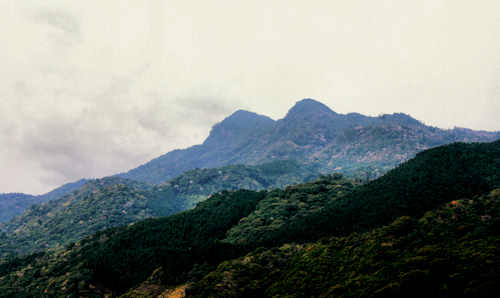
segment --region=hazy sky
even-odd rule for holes
[[[403,111],[428,124],[445,128],[456,126],[500,131],[500,0],[342,1],[338,0],[320,1],[191,1],[187,0],[149,1],[78,1],[0,0],[0,105],[0,192],[43,193],[63,183],[86,177],[99,177],[127,170],[168,151],[202,142],[213,124],[241,108],[280,119],[296,101],[306,97],[316,98],[339,113],[358,112],[370,115]]]

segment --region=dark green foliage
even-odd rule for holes
[[[480,143],[470,144],[458,143],[429,150],[421,153],[415,158],[399,166],[382,177],[358,188],[341,199],[331,201],[321,210],[306,217],[298,218],[274,233],[273,238],[282,241],[311,241],[323,236],[336,235],[346,235],[352,232],[366,231],[373,228],[390,222],[400,216],[407,215],[417,217],[445,202],[458,198],[464,198],[489,191],[500,186],[500,141],[490,143]],[[258,245],[260,239],[249,239],[249,242]]]
[[[412,217],[401,217],[388,226],[363,234],[352,234],[346,237],[325,239],[316,243],[300,245],[288,245],[267,250],[259,249],[239,259],[222,263],[217,269],[189,288],[187,294],[192,297],[497,297],[500,286],[500,188],[488,195],[468,200],[455,200],[435,211],[428,212],[419,221]]]
[[[499,216],[499,190],[479,199],[473,197],[500,187],[500,141],[487,144],[454,144],[426,151],[382,177],[367,184],[355,187],[338,175],[326,176],[315,182],[267,192],[238,191],[219,194],[201,203],[193,210],[166,218],[142,221],[130,226],[100,232],[64,250],[35,257],[28,262],[14,261],[5,263],[5,272],[0,277],[0,288],[15,287],[33,295],[45,290],[53,295],[124,292],[146,280],[155,269],[162,267],[161,283],[168,285],[196,281],[219,262],[243,255],[253,248],[262,247],[246,258],[224,263],[216,271],[205,276],[200,284],[194,286],[191,293],[202,295],[280,296],[293,295],[304,297],[317,295],[336,296],[404,296],[414,292],[417,296],[434,295],[449,297],[464,295],[477,296],[489,289],[497,289],[500,221]],[[450,205],[432,213],[425,213],[451,200]],[[287,243],[299,243],[269,250],[265,248]],[[384,225],[390,225],[364,234],[358,234]],[[315,244],[302,244],[323,239]],[[471,202],[461,198],[475,198]],[[421,282],[427,287],[418,287]]]
[[[90,181],[78,190],[62,198],[42,204],[31,206],[25,213],[6,224],[6,238],[0,244],[1,257],[11,256],[18,253],[22,254],[52,248],[61,248],[68,243],[76,241],[82,237],[110,227],[131,223],[152,216],[151,211],[146,209],[146,195],[151,188],[145,184],[118,178],[106,178]],[[180,210],[170,206],[172,212]]]
[[[228,232],[225,241],[235,244],[250,246],[258,246],[262,245],[271,246],[283,243],[283,240],[276,236],[283,228],[320,211],[330,202],[340,199],[350,193],[354,188],[353,182],[344,178],[339,174],[324,176],[314,182],[287,187],[285,190],[274,190],[268,193],[266,197],[260,201],[255,211],[241,221]]]
[[[162,267],[166,274],[162,277],[162,281],[167,284],[175,284],[184,280],[193,265],[197,263],[206,263],[214,265],[228,257],[236,255],[231,246],[217,241],[222,238],[230,227],[238,222],[240,218],[254,210],[257,203],[266,194],[247,191],[238,191],[233,193],[225,192],[199,204],[194,210],[169,217],[161,220],[140,222],[116,234],[103,244],[94,241],[86,250],[91,254],[86,258],[88,266],[96,273],[95,278],[112,289],[119,290],[127,289],[131,284],[138,283],[146,279],[156,267]],[[129,271],[125,268],[135,268]],[[95,238],[103,236],[97,234]]]
[[[233,190],[241,188],[255,190],[278,187],[311,180],[319,175],[314,167],[303,166],[293,161],[277,161],[266,164],[255,166],[236,165],[213,169],[200,169],[192,170],[164,184],[153,186],[117,177],[92,180],[78,190],[60,199],[43,204],[32,206],[26,213],[6,224],[5,228],[6,236],[0,243],[0,256],[4,257],[18,253],[27,253],[48,248],[56,249],[103,229],[129,224],[148,218],[166,216],[194,207],[196,203],[221,190]]]
[[[0,288],[4,289],[8,287],[25,290],[27,294],[37,296],[44,291],[50,295],[65,293],[83,294],[94,289],[94,294],[98,291],[121,292],[146,279],[155,268],[162,267],[165,273],[162,277],[162,281],[167,284],[174,284],[186,278],[195,263],[213,266],[225,259],[237,256],[237,250],[231,245],[219,242],[228,229],[253,210],[258,202],[265,196],[265,192],[241,191],[230,192],[226,191],[200,203],[195,209],[165,218],[145,220],[127,227],[117,228],[100,232],[73,245],[65,251],[39,256],[33,255],[24,259],[17,259],[0,266]]]

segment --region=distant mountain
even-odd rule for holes
[[[88,182],[90,180],[86,179],[80,179],[80,180],[70,183],[65,184],[45,194],[38,196],[40,198],[45,201],[50,201],[56,199],[57,199],[78,189]]]
[[[333,171],[370,178],[376,177],[423,150],[452,142],[489,142],[500,138],[500,132],[489,132],[458,128],[446,130],[428,126],[406,114],[400,113],[375,117],[370,117],[355,113],[345,114],[338,114],[323,104],[312,99],[305,99],[298,102],[290,109],[285,118],[275,121],[265,116],[245,111],[239,110],[213,127],[209,136],[203,143],[183,150],[174,150],[120,176],[125,178],[158,184],[172,178],[189,169],[217,167],[232,164],[244,164],[253,165],[274,160],[293,159],[303,163],[317,163],[323,173],[329,173]]]
[[[35,204],[39,204],[53,200],[61,197],[77,189],[83,185],[88,180],[82,179],[72,183],[68,183],[49,192],[45,194],[36,196],[27,194],[19,193],[14,193],[0,194],[0,224],[8,221],[16,216],[20,215],[25,212],[26,209]]]
[[[399,113],[377,117],[370,117],[355,113],[345,115],[336,113],[323,104],[312,99],[305,99],[298,102],[290,109],[285,118],[275,121],[268,117],[242,110],[237,111],[213,127],[209,136],[203,143],[183,150],[174,150],[128,172],[117,175],[124,178],[148,183],[159,184],[174,178],[189,170],[199,168],[212,168],[235,164],[255,165],[276,160],[295,160],[304,164],[316,164],[320,172],[327,174],[334,171],[363,178],[375,178],[400,163],[412,157],[419,151],[441,145],[459,141],[468,142],[489,142],[500,138],[500,132],[475,131],[463,128],[448,130],[427,126],[408,115]],[[59,198],[81,187],[87,180],[83,179],[76,182],[67,184],[44,195],[36,196],[21,194],[0,194],[0,225],[21,214],[32,204],[38,204]]]
[[[6,193],[4,194],[0,194],[0,223],[5,222],[18,215],[23,213],[25,209],[34,204],[40,201],[34,196],[21,193]]]
[[[165,216],[189,209],[212,194],[224,190],[234,190],[242,188],[253,190],[282,187],[287,185],[309,181],[318,177],[319,173],[313,168],[302,166],[293,161],[278,161],[255,166],[236,165],[212,169],[198,169],[189,171],[178,177],[160,185],[152,186],[144,183],[117,177],[90,180],[77,190],[61,198],[45,203],[32,206],[23,214],[6,223],[4,229],[5,233],[0,242],[0,257],[16,254],[58,248],[101,230],[117,226],[126,225],[148,218]]]
[[[237,295],[241,292],[250,297],[296,294],[303,297],[318,295],[366,297],[376,293],[383,297],[405,297],[414,291],[421,297],[475,297],[485,293],[494,297],[498,284],[499,202],[500,172],[500,141],[490,143],[468,144],[459,143],[427,150],[378,179],[356,187],[337,175],[323,177],[317,181],[273,191],[226,191],[215,195],[199,204],[193,209],[172,216],[146,220],[127,226],[104,230],[57,251],[35,254],[0,263],[0,295],[23,294],[27,296],[92,296],[119,295],[133,289],[156,288],[144,281],[155,283],[160,290],[176,285],[187,284],[187,294],[222,297]]]

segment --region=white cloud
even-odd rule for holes
[[[427,123],[443,127],[461,126],[479,129],[500,130],[500,40],[499,1],[487,0],[479,2],[434,0],[422,1],[317,1],[313,4],[302,1],[124,1],[43,1],[28,0],[24,1],[0,1],[0,27],[9,29],[0,35],[0,79],[0,161],[3,166],[0,172],[0,191],[44,192],[63,183],[83,177],[107,175],[126,170],[170,150],[201,142],[213,124],[240,107],[279,119],[296,100],[305,97],[315,97],[339,112],[359,112],[372,115],[395,112],[406,112]]]

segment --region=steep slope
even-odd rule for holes
[[[222,263],[218,268],[186,289],[188,297],[459,297],[496,297],[500,289],[498,268],[500,268],[500,188],[487,195],[471,199],[455,200],[434,211],[427,213],[419,219],[412,217],[401,217],[389,225],[363,234],[352,234],[346,237],[324,239],[316,243],[297,245],[287,245],[268,250],[260,249],[238,259]]]
[[[500,186],[500,141],[484,144],[454,144],[425,151],[379,179],[353,189],[338,176],[323,177],[319,182],[292,187],[284,191],[257,192],[247,191],[223,192],[201,203],[191,211],[160,219],[142,221],[131,226],[105,230],[76,243],[65,250],[10,260],[0,265],[0,290],[17,289],[32,295],[45,291],[50,295],[60,294],[90,295],[88,293],[122,293],[146,280],[151,273],[160,267],[158,278],[162,285],[177,285],[197,280],[215,268],[215,263],[244,255],[256,247],[280,246],[287,242],[300,242],[317,241],[323,237],[346,236],[354,232],[371,230],[389,224],[400,216],[421,217],[427,212],[445,203],[488,193]],[[497,206],[490,210],[489,203],[482,209],[478,207],[482,221],[498,215]],[[308,271],[302,272],[287,281],[298,286],[308,282]],[[488,246],[491,242],[485,242],[477,246],[480,253],[488,253]],[[447,239],[445,234],[433,232],[434,239]],[[498,218],[487,229],[498,229]],[[463,255],[465,264],[470,261],[470,255]],[[356,241],[360,234],[354,233],[350,237]],[[405,230],[401,235],[413,236]],[[357,272],[349,271],[350,276],[356,276]],[[429,260],[439,260],[439,254]],[[489,281],[490,276],[478,281]],[[250,282],[255,275],[245,279]]]
[[[313,182],[288,187],[283,190],[275,190],[271,192],[263,199],[258,204],[256,210],[242,220],[228,231],[225,241],[236,245],[253,246],[258,246],[275,241],[282,241],[275,238],[281,229],[297,221],[301,221],[303,217],[308,217],[319,212],[329,204],[334,201],[339,200],[347,196],[354,190],[356,185],[353,181],[343,178],[341,174],[333,174],[335,175],[324,176]]]
[[[184,150],[175,150],[157,158],[139,167],[128,172],[120,175],[125,178],[159,184],[179,175],[188,170],[196,168],[211,168],[234,164],[242,164],[241,160],[236,153],[244,148],[249,146],[259,138],[259,136],[267,132],[274,124],[274,120],[264,116],[242,110],[238,110],[233,114],[220,123],[214,125],[209,136],[202,145],[194,146]]]
[[[52,253],[36,254],[23,258],[15,259],[0,265],[0,296],[35,297],[73,294],[77,296],[102,296],[123,291],[133,285],[146,279],[156,266],[162,266],[167,275],[162,276],[162,281],[172,283],[183,280],[196,263],[211,267],[226,258],[235,256],[233,249],[227,245],[217,242],[231,226],[254,209],[258,202],[266,193],[240,190],[215,195],[197,205],[195,209],[168,217],[143,221],[130,226],[102,231],[77,243],[66,250]],[[207,271],[199,268],[203,272]]]
[[[68,183],[45,194],[36,196],[30,195],[29,194],[15,193],[0,194],[0,229],[2,224],[17,216],[22,214],[28,208],[32,205],[44,203],[61,197],[81,187],[86,182],[85,178],[72,183]]]
[[[0,256],[6,256],[18,253],[27,253],[42,250],[47,248],[56,249],[70,242],[76,241],[88,235],[104,229],[122,225],[126,225],[151,217],[167,216],[193,207],[196,203],[221,190],[233,190],[243,188],[253,190],[279,187],[311,180],[319,176],[313,168],[304,167],[293,161],[279,161],[256,166],[245,166],[239,165],[213,169],[202,169],[192,170],[164,184],[153,186],[118,177],[104,178],[90,181],[78,190],[60,199],[33,206],[26,213],[5,224],[5,233],[0,244]]]
[[[38,196],[40,198],[44,201],[49,201],[57,199],[78,189],[88,182],[88,179],[80,179],[80,180],[73,182],[65,184],[45,194]]]
[[[336,171],[350,175],[359,175],[369,178],[374,178],[425,149],[454,142],[489,142],[500,138],[500,132],[476,131],[458,128],[451,130],[444,130],[427,126],[407,115],[400,113],[375,117],[370,117],[354,113],[344,115],[336,113],[323,104],[311,99],[305,99],[296,103],[287,114],[285,118],[275,121],[267,117],[240,110],[213,127],[209,136],[203,144],[180,150],[174,150],[120,176],[135,180],[153,183],[161,183],[189,169],[196,168],[217,167],[230,164],[257,164],[271,160],[292,159],[305,163],[317,163],[324,174]]]
[[[308,197],[315,196],[326,197],[326,205],[316,212],[294,217],[285,225],[278,225],[270,218],[277,208],[278,204],[265,204],[266,200],[286,201],[286,194],[278,198],[266,198],[259,204],[259,208],[248,217],[230,230],[226,241],[234,244],[258,247],[264,245],[271,246],[294,241],[313,241],[320,237],[334,235],[346,235],[353,232],[362,232],[390,222],[403,215],[418,217],[441,204],[455,199],[471,197],[500,187],[500,140],[492,143],[480,143],[470,144],[458,143],[427,150],[418,154],[415,158],[399,166],[380,178],[360,186],[339,199],[328,200],[327,192],[304,191],[294,195]],[[260,233],[264,228],[267,233]]]

